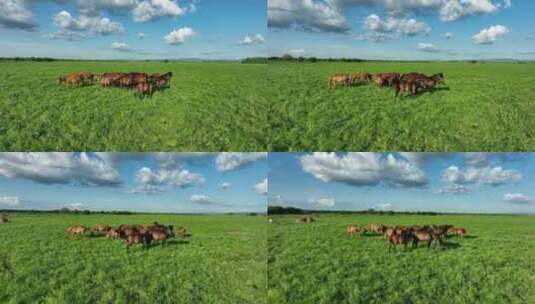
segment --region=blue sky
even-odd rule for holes
[[[208,0],[50,0],[37,1],[27,0],[0,0],[0,56],[8,57],[19,56],[34,56],[76,59],[155,59],[170,58],[237,59],[253,56],[265,56],[266,51],[265,37],[266,33],[266,0],[234,0],[230,1]]]
[[[50,210],[64,207],[83,210],[126,210],[131,211],[186,213],[225,212],[265,212],[267,203],[267,161],[265,153],[141,153],[135,154],[105,153],[0,153],[0,209],[27,209]]]
[[[461,153],[448,154],[440,153],[400,153],[394,154],[372,153],[269,153],[269,183],[268,204],[273,205],[292,206],[300,208],[323,210],[362,210],[373,208],[378,210],[498,213],[535,213],[535,154],[524,153],[510,154]]]
[[[289,53],[295,56],[338,57],[373,59],[416,60],[499,59],[535,59],[535,22],[532,17],[535,7],[535,1],[503,0],[396,0],[270,0],[268,11],[268,53],[273,56]]]

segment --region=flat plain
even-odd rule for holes
[[[278,151],[432,151],[442,152],[455,151],[531,151],[535,149],[535,63],[467,62],[362,62],[358,63],[340,62],[290,63],[270,63],[268,77],[270,85],[269,128],[271,150]],[[390,88],[377,89],[371,84],[329,89],[327,83],[331,74],[339,72],[355,73],[360,71],[373,73],[386,72],[419,72],[429,75],[440,72],[445,74],[446,85],[441,89],[411,97],[396,98],[394,90]]]
[[[265,216],[231,215],[179,215],[157,214],[116,215],[34,214],[10,214],[10,223],[0,225],[0,303],[266,303],[267,268],[266,220]],[[186,227],[190,236],[184,238],[176,237],[168,241],[167,245],[156,244],[148,250],[143,250],[139,244],[127,250],[123,241],[93,236],[68,237],[64,230],[71,224],[81,224],[91,227],[98,223],[104,223],[116,226],[120,224],[149,224],[154,221]]]
[[[268,146],[266,135],[267,121],[265,64],[243,64],[235,62],[213,62],[75,61],[33,62],[0,61],[0,151],[181,151],[266,151]],[[136,72],[154,73],[173,72],[169,89],[156,92],[151,98],[136,98],[133,91],[122,88],[102,88],[98,85],[79,87],[68,87],[58,84],[57,78],[63,74],[82,71],[97,73],[112,72]]]
[[[534,216],[482,215],[441,215],[435,216],[413,215],[323,215],[314,215],[317,221],[310,224],[296,223],[295,216],[269,216],[273,220],[268,229],[268,303],[274,303],[501,303],[535,303],[535,224]],[[394,251],[388,251],[388,242],[379,235],[358,235],[350,237],[345,234],[347,224],[367,225],[371,223],[381,223],[386,225],[443,224],[447,223],[467,228],[467,237],[449,237],[445,249],[428,249],[422,245],[414,249],[400,247]]]

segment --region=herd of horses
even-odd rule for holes
[[[127,250],[132,245],[140,244],[143,245],[143,249],[149,249],[152,243],[158,241],[165,245],[167,240],[177,235],[182,237],[187,236],[187,230],[182,226],[174,230],[172,225],[163,225],[156,222],[150,225],[140,225],[136,224],[132,225],[121,225],[116,228],[106,224],[98,224],[91,228],[81,225],[74,225],[67,228],[66,233],[70,235],[85,235],[90,234],[94,236],[105,236],[110,240],[121,239],[125,241]]]
[[[330,76],[329,83],[329,87],[334,88],[342,86],[351,86],[369,83],[374,83],[377,88],[392,87],[396,90],[396,96],[407,93],[410,95],[415,95],[421,92],[434,90],[437,85],[441,84],[445,84],[445,79],[443,73],[439,73],[428,76],[424,74],[413,72],[405,74],[394,72],[372,74],[365,72],[360,72],[355,74],[343,73],[337,73]]]
[[[346,229],[346,233],[350,236],[354,235],[360,232],[364,234],[370,233],[383,235],[384,239],[388,240],[389,244],[389,250],[394,249],[399,245],[404,245],[405,249],[411,243],[413,248],[418,247],[419,243],[426,243],[428,250],[433,244],[437,247],[444,247],[446,237],[453,235],[464,237],[466,234],[466,229],[462,227],[457,227],[448,224],[444,225],[422,225],[402,226],[400,225],[391,227],[380,224],[370,224],[363,227],[353,224],[349,224]]]
[[[136,72],[122,73],[124,72],[114,72],[110,73],[96,74],[89,72],[80,72],[61,75],[58,79],[59,83],[69,86],[78,86],[91,85],[98,82],[103,87],[120,87],[134,89],[139,96],[151,96],[155,90],[159,90],[169,87],[169,83],[172,77],[172,72],[151,74]]]

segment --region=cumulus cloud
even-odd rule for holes
[[[127,44],[118,42],[113,42],[111,48],[114,50],[124,52],[130,52],[132,51]]]
[[[399,21],[398,27],[408,29],[408,33],[419,32],[425,29],[425,25],[420,24],[413,19],[406,19],[407,16],[416,15],[428,15],[434,13],[438,14],[443,22],[449,22],[457,20],[473,15],[494,13],[511,5],[510,0],[506,0],[499,2],[488,0],[411,0],[405,1],[383,0],[331,0],[325,1],[303,0],[269,0],[268,5],[268,26],[274,28],[294,28],[317,32],[335,32],[344,33],[349,31],[350,27],[343,13],[353,7],[382,8],[389,17]],[[386,38],[379,35],[366,34],[359,37],[363,39],[379,41]],[[379,29],[388,29],[388,21],[374,23]],[[377,18],[368,21],[378,21]]]
[[[285,52],[293,57],[298,57],[302,56],[307,52],[303,49],[291,49]]]
[[[13,196],[0,196],[0,205],[15,206],[19,205],[20,204],[20,200],[19,197]]]
[[[447,39],[449,39],[453,37],[453,33],[449,32],[448,32],[444,34],[444,37]]]
[[[445,187],[439,192],[444,193],[463,194],[471,192],[471,189],[466,187],[468,185],[477,184],[497,186],[512,182],[516,182],[522,178],[522,174],[516,170],[505,169],[500,166],[493,166],[489,158],[492,155],[485,153],[465,153],[465,168],[463,169],[456,166],[449,166],[443,173],[443,180],[445,183]],[[503,160],[506,161],[502,156],[498,156]]]
[[[332,153],[317,152],[312,154],[306,155],[300,158],[301,165],[304,171],[325,182],[339,182],[354,186],[375,186],[382,182],[388,186],[413,187],[422,187],[428,184],[428,179],[426,174],[420,166],[403,158],[397,158],[392,154],[387,154],[384,158],[381,154],[360,152],[358,153],[348,153],[344,155],[339,155]]]
[[[442,188],[438,190],[438,193],[443,194],[458,194],[456,195],[468,194],[472,192],[472,190],[468,187],[464,185],[454,184],[447,184]]]
[[[188,170],[179,169],[169,170],[165,168],[161,168],[154,170],[148,167],[144,167],[137,171],[136,175],[136,179],[140,184],[157,185],[167,185],[182,188],[191,187],[189,186],[198,185],[204,183],[205,181],[204,177],[200,174],[192,172]]]
[[[138,34],[138,36],[140,39],[144,39],[146,36],[146,34],[141,32]]]
[[[37,26],[34,16],[29,7],[28,8],[29,4],[27,0],[0,0],[0,26],[7,28],[14,28],[26,30],[34,30]]]
[[[123,10],[129,10],[134,8],[137,4],[139,0],[76,0],[77,6],[80,13],[86,15],[90,16],[94,16],[98,14],[102,10],[116,11]]]
[[[257,193],[264,195],[266,195],[268,192],[268,180],[266,177],[264,180],[258,183],[254,186],[254,190],[255,189]]]
[[[379,204],[378,204],[374,206],[373,205],[373,209],[377,210],[381,210],[383,211],[388,209],[392,206],[391,203],[381,203]]]
[[[521,204],[531,204],[535,203],[535,198],[532,198],[520,193],[507,193],[503,196],[502,200],[510,203]]]
[[[116,187],[122,184],[118,170],[112,164],[96,155],[91,155],[87,153],[72,153],[52,152],[50,153],[0,153],[0,175],[10,178],[18,178],[27,179],[37,183],[48,184],[67,184],[72,183],[89,186],[99,186]]]
[[[173,31],[164,37],[166,42],[171,45],[178,45],[182,44],[187,40],[195,35],[196,33],[192,28],[188,27],[184,27]]]
[[[81,210],[84,206],[84,204],[80,202],[77,202],[73,203],[68,203],[61,206],[64,208],[66,208],[70,210]]]
[[[327,208],[334,207],[335,205],[335,199],[333,198],[321,198],[317,199],[313,199],[309,201],[318,207]]]
[[[142,1],[137,4],[133,11],[133,17],[135,22],[145,22],[155,20],[164,17],[178,17],[184,15],[187,11],[187,9],[180,7],[178,3],[174,1],[166,0],[145,0],[147,1]]]
[[[505,26],[501,25],[497,25],[486,28],[482,30],[477,34],[476,34],[472,37],[475,44],[490,44],[494,43],[497,39],[502,37],[508,34],[509,33],[509,29]]]
[[[250,45],[263,44],[265,43],[265,39],[261,34],[257,34],[253,36],[250,36],[246,35],[242,40],[238,41],[238,44],[245,45]]]
[[[227,190],[232,186],[231,183],[225,182],[221,183],[221,184],[219,188],[223,190]]]
[[[51,38],[60,38],[68,40],[79,40],[94,36],[104,36],[116,34],[120,34],[124,32],[124,28],[120,23],[112,21],[108,18],[93,17],[84,15],[81,15],[76,18],[66,11],[61,11],[53,16],[54,25],[58,27],[58,32],[47,35]]]
[[[415,19],[403,18],[400,19],[392,17],[388,17],[384,20],[375,14],[371,14],[364,19],[363,28],[368,31],[382,33],[396,33],[402,35],[408,36],[412,36],[420,34],[426,34],[430,32],[431,28],[425,23],[416,21]]]
[[[340,10],[333,1],[321,2],[310,0],[270,0],[268,3],[268,27],[279,28],[296,28],[301,30],[319,32],[332,32],[343,33],[349,31],[350,27]]]
[[[267,158],[267,153],[261,152],[263,153],[252,153],[230,152],[225,152],[217,155],[215,162],[216,162],[216,167],[218,171],[230,171],[238,169],[246,166],[251,164],[256,161]]]
[[[190,198],[190,200],[192,203],[199,204],[207,205],[212,204],[214,203],[210,197],[202,194],[193,194]]]
[[[442,21],[447,22],[455,21],[468,16],[478,14],[487,14],[496,12],[499,8],[499,6],[488,0],[446,0],[440,10],[440,16]]]
[[[433,44],[429,43],[420,43],[418,44],[418,48],[420,51],[427,52],[438,52],[438,50]]]

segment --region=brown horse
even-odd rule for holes
[[[331,89],[335,88],[339,86],[350,86],[352,83],[352,78],[349,74],[345,73],[337,73],[330,76],[328,84]]]
[[[125,230],[121,230],[120,235],[120,237],[124,239],[126,243],[126,249],[128,250],[130,246],[137,244],[143,244],[143,249],[147,249],[150,248],[152,240],[152,235],[148,232],[142,233],[137,230],[138,229],[133,229],[130,234],[126,234]]]
[[[120,230],[115,228],[110,228],[106,233],[106,238],[111,239],[116,239],[120,237]]]
[[[450,234],[459,236],[464,237],[466,234],[466,229],[461,227],[450,227],[447,232]]]
[[[367,231],[373,233],[381,234],[383,233],[383,229],[385,226],[381,224],[368,224],[367,227]]]
[[[117,73],[118,72],[113,72],[111,73],[104,73],[100,78],[100,85],[104,87],[115,86],[120,86],[120,81],[119,81],[122,77],[126,75],[126,74],[121,72]]]
[[[110,225],[104,224],[96,224],[92,230],[92,232],[100,234],[106,234],[112,227]]]
[[[66,230],[67,233],[71,235],[85,235],[90,229],[82,225],[75,225],[68,227]]]
[[[351,236],[359,232],[359,228],[358,226],[354,224],[351,224],[347,226],[346,231],[347,235]]]
[[[173,225],[168,225],[170,226],[157,227],[153,227],[147,230],[147,233],[151,235],[151,236],[154,241],[161,241],[163,246],[164,244],[165,246],[167,239],[168,239],[174,236]]]

